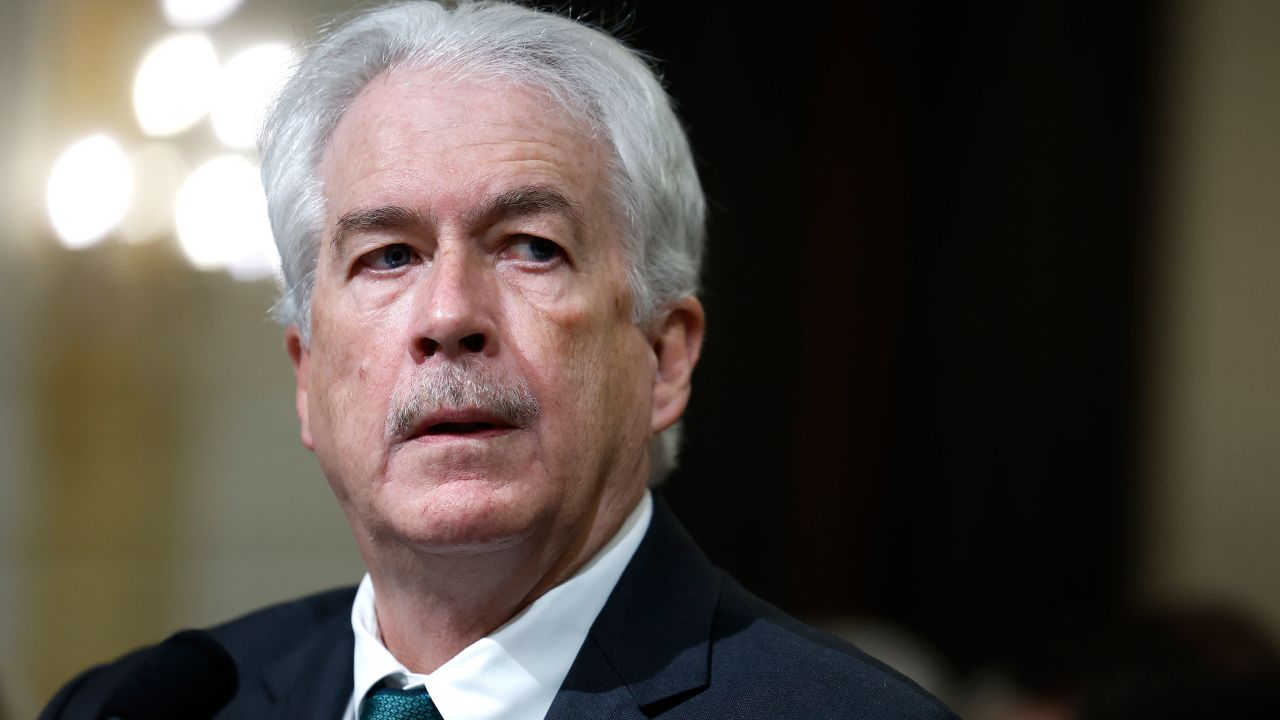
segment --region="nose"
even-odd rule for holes
[[[492,285],[487,282],[476,259],[462,249],[448,252],[438,251],[426,272],[413,309],[414,325],[411,351],[418,363],[439,354],[451,359],[493,351],[494,331],[488,296]]]

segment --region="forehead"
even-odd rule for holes
[[[320,164],[328,215],[330,219],[362,204],[397,202],[429,214],[463,210],[467,202],[518,185],[543,185],[556,188],[586,208],[602,200],[607,151],[597,136],[578,120],[535,91],[498,81],[457,80],[432,71],[398,70],[379,76],[365,87],[338,123]]]

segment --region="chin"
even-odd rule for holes
[[[427,485],[389,482],[381,487],[373,509],[375,537],[384,535],[400,543],[430,552],[475,553],[490,552],[516,546],[539,532],[552,516],[553,502],[540,502],[540,493],[525,479],[518,480],[494,478],[472,474],[464,474],[453,477],[437,478]]]

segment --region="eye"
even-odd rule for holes
[[[519,236],[509,247],[509,253],[517,260],[526,261],[541,264],[549,264],[565,256],[564,250],[556,243],[548,239],[532,236]]]
[[[360,262],[371,269],[385,271],[394,270],[412,263],[415,259],[415,252],[405,243],[395,243],[377,249],[366,254],[360,258]]]

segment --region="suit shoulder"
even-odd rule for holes
[[[763,706],[762,718],[777,710],[775,717],[845,717],[926,720],[942,720],[955,717],[946,706],[914,682],[850,644],[799,621],[752,594],[730,579],[723,588],[714,628],[713,675],[735,687],[741,702]]]
[[[354,586],[329,591],[263,608],[209,629],[209,633],[239,662],[247,666],[262,665],[292,650],[305,641],[322,625],[335,622],[349,614],[355,591]],[[96,717],[97,709],[121,681],[137,668],[155,646],[146,646],[130,652],[117,659],[88,669],[68,682],[50,701],[40,715],[41,720],[56,718]]]

